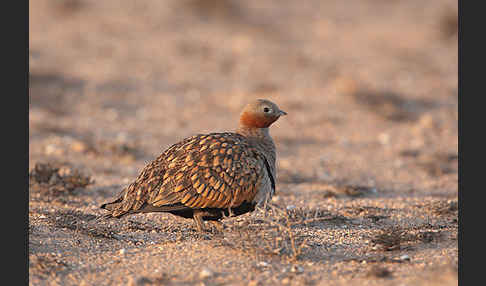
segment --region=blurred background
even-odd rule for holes
[[[113,0],[37,0],[29,1],[29,278],[32,285],[214,285],[329,285],[457,285],[458,175],[458,33],[457,1],[381,0],[238,1],[226,0],[125,1]],[[165,214],[135,215],[122,220],[96,221],[101,203],[109,201],[137,177],[142,168],[172,144],[198,133],[236,130],[240,111],[246,103],[255,98],[269,98],[289,114],[271,126],[270,132],[277,147],[277,178],[275,204],[306,217],[306,210],[325,215],[323,222],[293,228],[287,232],[273,232],[273,226],[247,232],[254,236],[241,236],[241,227],[226,228],[224,236],[198,237],[191,221]],[[298,247],[306,245],[296,265],[288,264],[278,243],[273,251],[281,255],[255,257],[246,253],[244,243],[255,243],[255,251],[279,241],[285,242],[294,230]],[[230,242],[236,247],[222,247]]]
[[[279,185],[324,182],[349,182],[377,188],[383,196],[411,195],[457,195],[457,118],[458,84],[457,1],[380,0],[324,1],[245,1],[211,0],[147,1],[30,0],[30,24],[29,167],[40,161],[65,161],[90,172],[100,187],[125,184],[134,179],[142,167],[169,146],[185,137],[198,133],[234,130],[242,107],[252,98],[269,98],[289,114],[272,126],[271,133],[277,145]]]

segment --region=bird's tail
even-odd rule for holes
[[[124,213],[119,211],[120,206],[121,198],[118,198],[118,199],[112,202],[102,204],[100,207],[100,208],[108,211],[110,212],[99,217],[99,219],[119,218],[122,216],[123,216]]]
[[[118,206],[119,202],[115,201],[110,203],[105,203],[100,206],[101,209],[104,209],[110,211],[112,211],[117,208],[115,207]]]

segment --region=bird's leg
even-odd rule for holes
[[[231,207],[235,205],[236,196],[233,195],[233,199],[230,203],[228,207],[228,213],[229,217],[233,217],[234,215],[234,214]]]
[[[204,228],[204,223],[202,218],[203,214],[204,213],[198,210],[194,210],[194,212],[193,216],[198,232],[203,232]]]
[[[234,216],[234,214],[232,210],[231,207],[228,207],[228,211],[229,215],[227,216],[232,217]]]

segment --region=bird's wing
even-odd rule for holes
[[[196,135],[168,149],[163,155],[165,162],[163,171],[156,175],[159,184],[150,183],[157,188],[148,194],[147,204],[155,206],[161,206],[179,203],[191,208],[223,208],[240,205],[244,201],[251,202],[256,194],[263,175],[264,162],[263,155],[249,145],[243,136],[233,133],[214,133],[207,135]],[[146,181],[152,180],[150,175]]]
[[[117,200],[104,206],[112,211],[113,216],[118,217],[127,213],[139,211],[148,205],[157,207],[181,204],[191,208],[223,208],[237,206],[244,202],[250,202],[254,199],[263,180],[265,165],[264,155],[259,151],[248,144],[244,136],[234,133],[213,133],[206,135],[195,135],[173,145],[143,169],[137,179],[121,192]]]

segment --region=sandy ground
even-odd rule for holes
[[[458,250],[457,237],[458,154],[457,1],[390,1],[376,0],[330,1],[258,1],[201,0],[173,1],[92,1],[74,0],[52,1],[30,1],[30,51],[29,154],[30,181],[29,212],[29,284],[34,285],[457,285]],[[271,133],[277,146],[277,192],[272,209],[225,220],[222,233],[213,228],[206,234],[198,234],[192,221],[165,214],[134,215],[120,220],[96,220],[104,212],[98,208],[134,179],[141,169],[171,144],[196,133],[235,130],[240,109],[252,98],[269,98],[289,114],[272,126]]]

